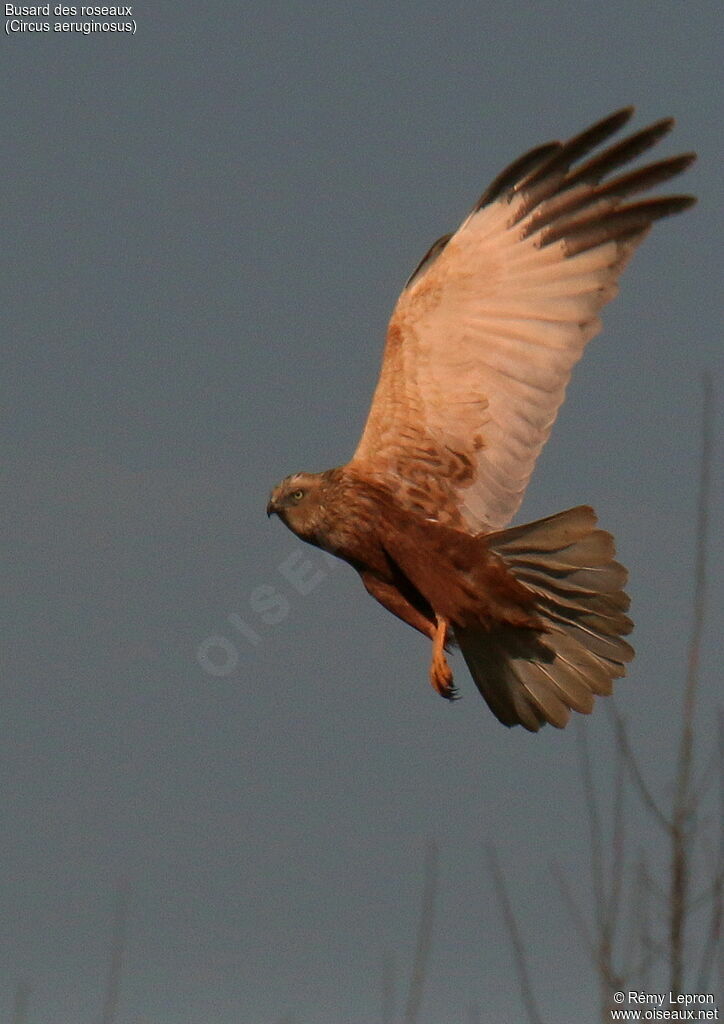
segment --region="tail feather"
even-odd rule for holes
[[[613,679],[625,675],[625,668],[623,664],[596,655],[562,632],[558,632],[556,636],[556,651],[557,661],[568,670],[572,670],[582,678],[585,684],[595,695],[610,695],[613,691]]]
[[[618,562],[611,562],[607,571],[598,568],[576,569],[563,566],[559,568],[551,566],[542,571],[522,564],[516,571],[516,577],[524,580],[529,577],[532,582],[538,581],[548,587],[558,588],[564,587],[565,592],[576,593],[601,593],[601,584],[611,588],[624,586],[627,579],[627,571]],[[625,602],[625,606],[629,607],[627,595],[613,590],[601,595],[612,601],[619,599]]]
[[[561,589],[550,579],[546,581],[542,576],[534,580],[525,578],[516,571],[516,578],[525,583],[531,590],[541,590],[545,587],[546,600],[554,607],[569,615],[582,614],[592,615],[599,614],[605,617],[623,620],[631,602],[623,591],[619,592],[620,601],[614,600],[612,596],[598,593],[588,590]]]
[[[592,509],[587,506],[578,506],[561,513],[557,514],[491,535],[488,539],[495,542],[495,546],[503,549],[511,555],[523,556],[537,552],[558,552],[575,543],[590,533]]]
[[[580,713],[589,714],[594,708],[594,695],[586,683],[586,680],[574,666],[568,664],[559,657],[555,673],[551,672],[545,664],[540,666],[549,681],[549,685],[553,686],[560,697],[571,709]]]
[[[557,686],[552,686],[550,680],[541,662],[525,661],[518,666],[517,677],[527,697],[533,704],[544,720],[559,728],[563,728],[568,722],[570,715],[570,704],[565,693]]]
[[[626,614],[630,601],[622,589],[628,576],[624,567],[614,560],[615,550],[612,535],[596,528],[596,514],[586,505],[487,537],[488,547],[503,559],[513,576],[536,595],[535,611],[545,627],[540,631],[509,626],[492,631],[479,627],[456,628],[457,640],[479,690],[497,717],[506,725],[520,724],[534,732],[547,722],[561,728],[568,722],[571,710],[590,714],[595,696],[612,693],[613,679],[625,675],[625,665],[633,656],[633,650],[623,638],[634,627]]]

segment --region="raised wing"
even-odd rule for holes
[[[633,107],[613,114],[567,142],[542,145],[519,159],[496,178],[455,234],[438,239],[408,281],[391,318],[381,372],[365,428],[351,466],[393,488],[401,502],[424,515],[474,532],[503,528],[517,510],[537,458],[551,430],[573,369],[588,341],[602,328],[597,311],[616,295],[619,275],[655,220],[685,209],[695,201],[691,196],[667,196],[630,202],[629,198],[674,177],[695,159],[693,153],[669,158],[609,179],[610,175],[659,141],[672,128],[673,120],[662,120],[580,162],[629,120]]]

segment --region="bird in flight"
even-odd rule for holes
[[[674,120],[664,119],[602,148],[630,119],[633,107],[616,112],[567,141],[542,144],[513,162],[491,183],[457,231],[437,239],[409,278],[390,319],[380,375],[364,430],[351,462],[323,473],[293,473],[272,490],[268,506],[298,537],[347,561],[357,570],[367,591],[389,611],[432,640],[430,681],[441,697],[456,698],[446,651],[457,644],[483,698],[501,723],[537,731],[545,722],[563,728],[573,711],[591,713],[595,696],[609,694],[634,652],[624,638],[631,630],[625,568],[616,562],[613,538],[598,527],[594,509],[583,505],[529,524],[506,528],[520,504],[536,460],[549,435],[572,372],[588,341],[600,331],[599,310],[616,295],[621,272],[656,220],[684,210],[696,201],[688,195],[638,196],[685,170],[695,154],[678,155],[619,172],[670,132]]]

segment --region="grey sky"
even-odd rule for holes
[[[638,657],[617,699],[657,793],[667,797],[690,620],[701,373],[711,369],[720,388],[721,93],[719,4],[556,3],[234,4],[210,0],[204,4],[135,4],[136,36],[3,36],[0,101],[5,129],[2,180],[3,512],[6,540],[1,767],[0,1016],[8,1017],[17,980],[32,984],[30,1024],[77,1024],[98,1019],[115,885],[124,877],[132,894],[119,1024],[265,1024],[293,1009],[299,1022],[365,1024],[378,1019],[380,960],[393,955],[401,975],[411,964],[425,843],[434,835],[441,852],[441,887],[424,1024],[462,1021],[468,1005],[480,1002],[492,1022],[522,1019],[510,954],[482,853],[485,842],[497,843],[533,958],[541,1005],[556,1024],[592,1019],[597,986],[550,881],[549,862],[559,861],[580,893],[588,889],[586,835],[573,729],[530,735],[498,725],[455,658],[463,700],[448,708],[427,684],[428,645],[372,602],[348,567],[332,568],[311,548],[302,555],[328,576],[303,596],[278,569],[303,546],[263,513],[269,487],[289,471],[339,465],[355,448],[376,378],[386,322],[402,283],[432,240],[455,226],[504,163],[541,141],[574,133],[620,105],[637,103],[636,127],[670,114],[679,121],[661,156],[696,149],[701,158],[679,186],[701,197],[695,210],[659,225],[636,258],[581,366],[517,522],[591,502],[630,570]],[[714,464],[710,615],[702,663],[701,738],[706,750],[714,742],[722,656],[722,444]],[[586,727],[604,791],[614,744],[603,702]],[[214,677],[198,663],[199,644],[223,635],[239,657],[235,671]],[[289,603],[276,625],[263,620],[267,587]],[[639,818],[630,845],[655,844],[657,834]]]

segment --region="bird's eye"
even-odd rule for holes
[[[294,502],[299,502],[304,496],[304,491],[301,489],[292,492],[291,497]]]

